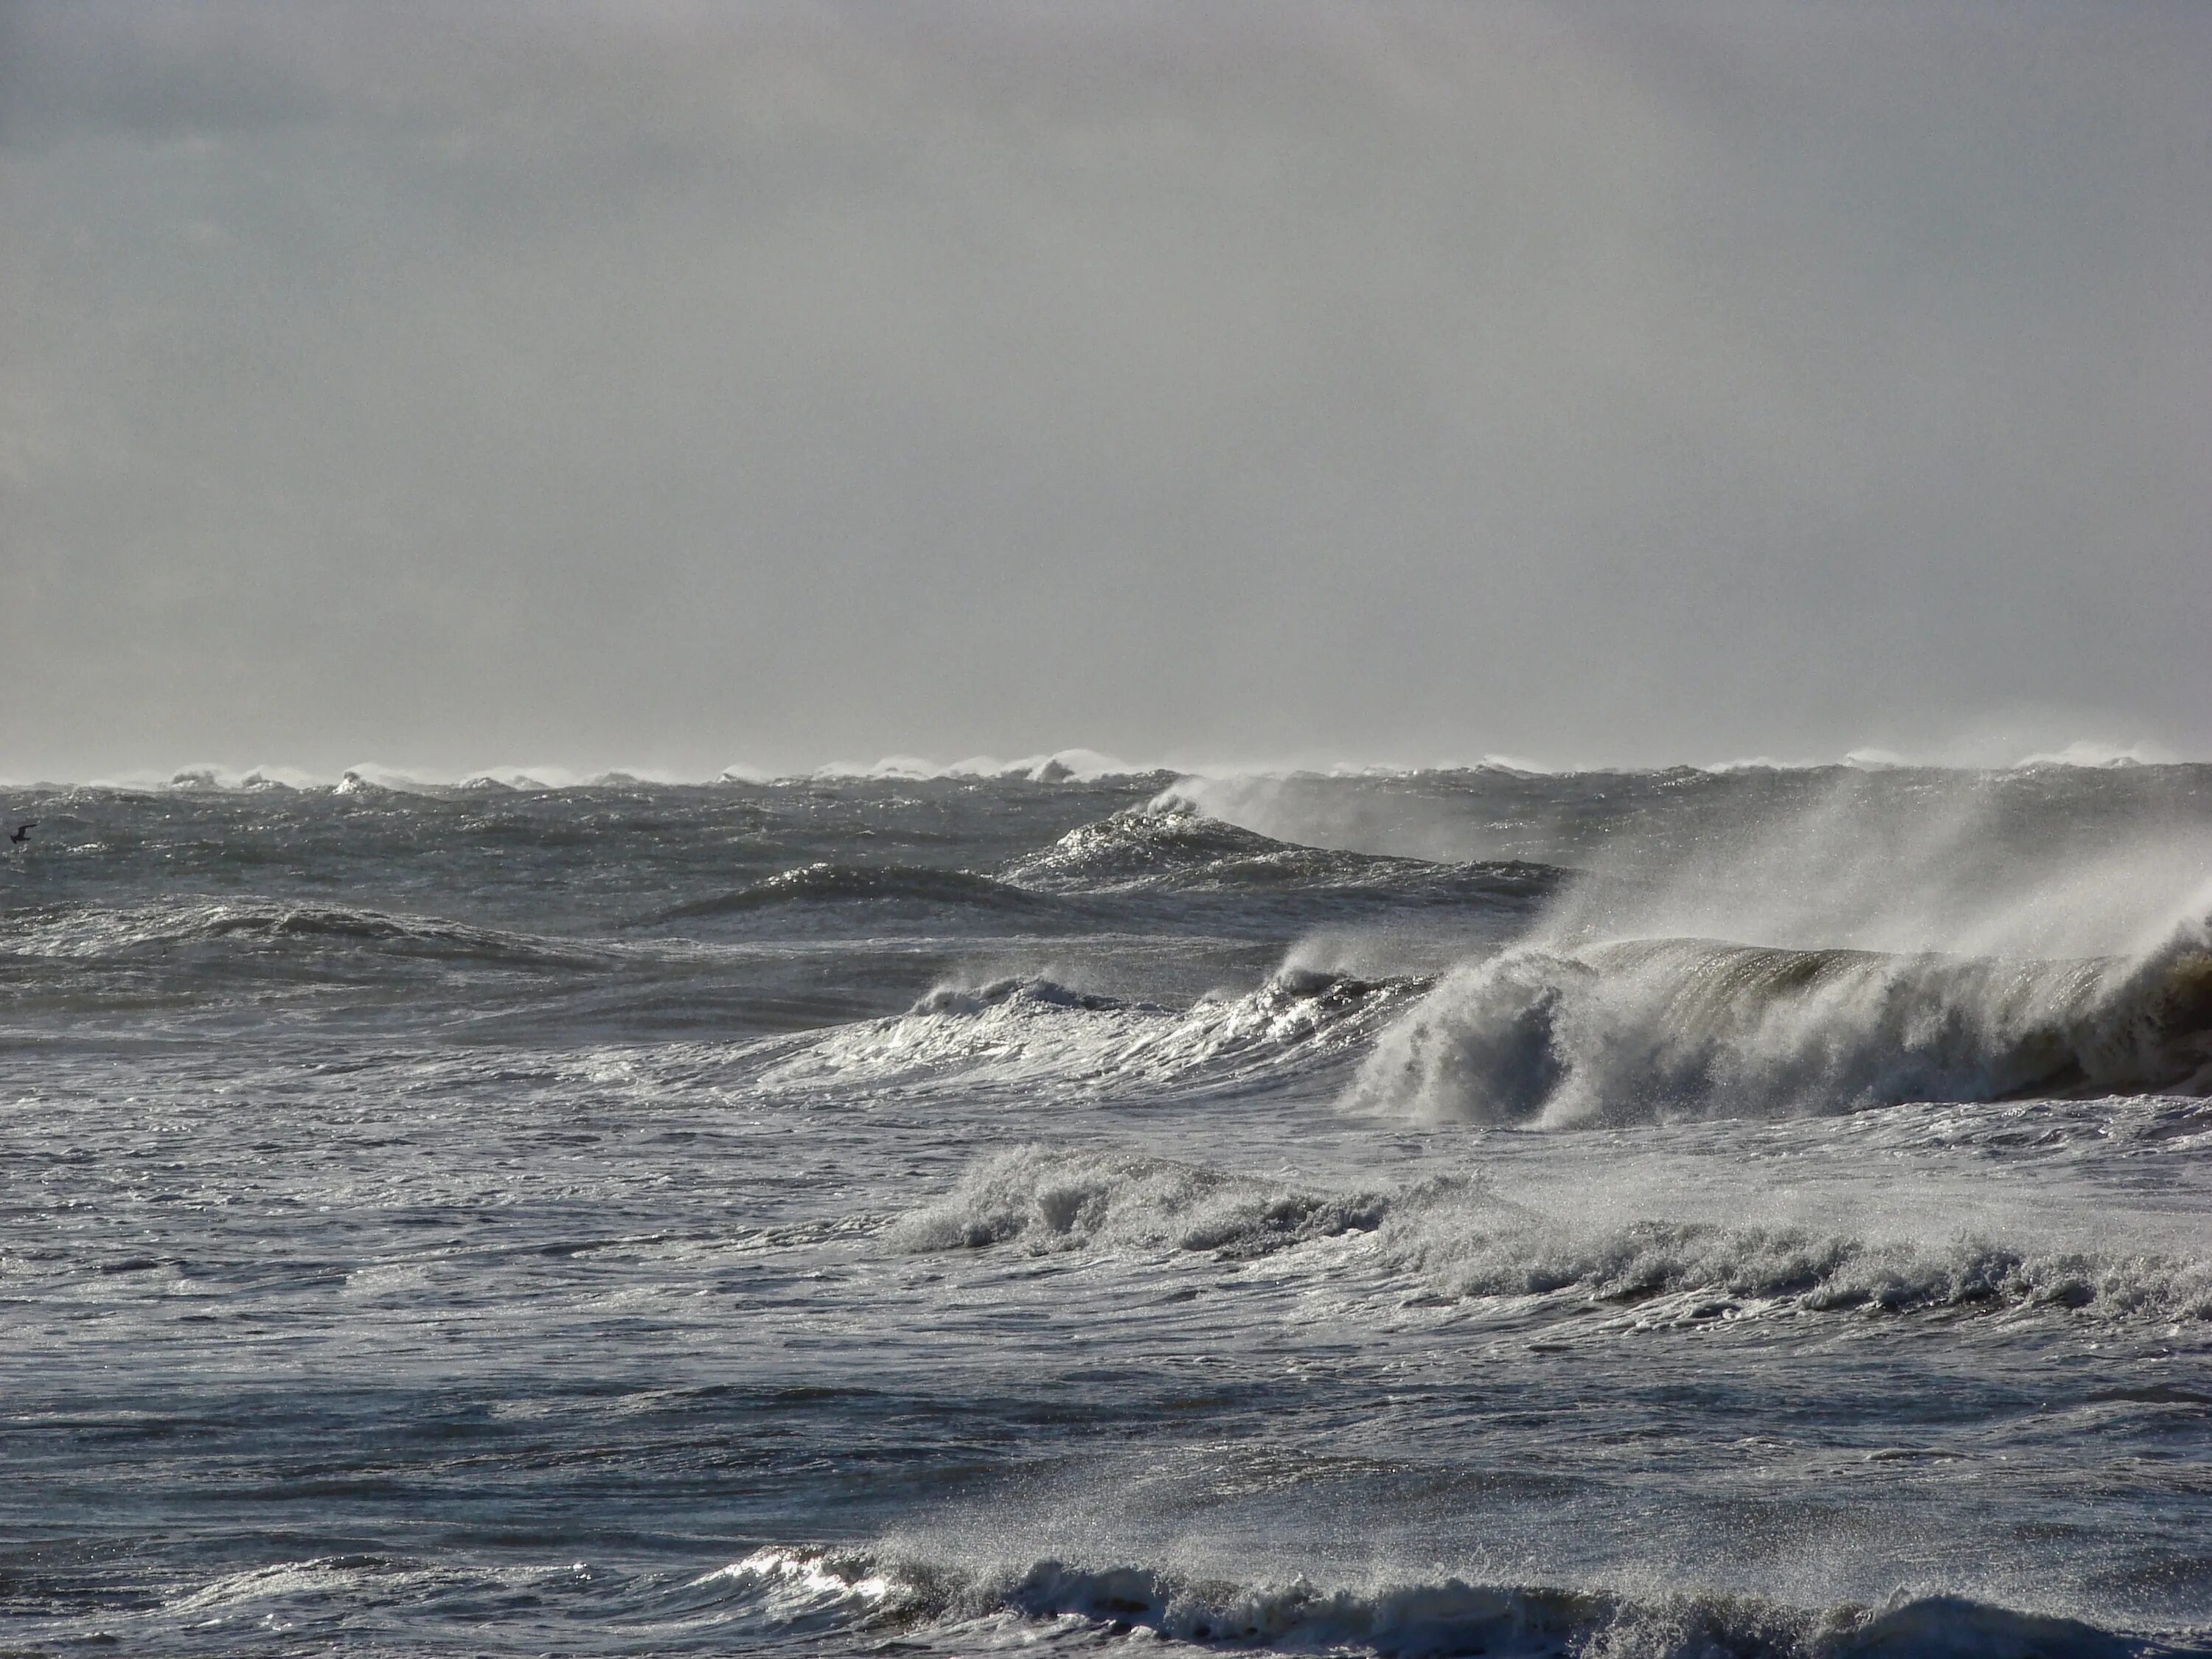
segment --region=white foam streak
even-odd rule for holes
[[[787,1620],[840,1604],[862,1610],[878,1607],[894,1594],[893,1582],[875,1569],[867,1557],[857,1552],[785,1549],[769,1547],[693,1581],[696,1588],[730,1583],[763,1593],[770,1618]]]

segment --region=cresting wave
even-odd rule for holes
[[[977,1565],[936,1560],[890,1548],[867,1550],[766,1547],[699,1581],[695,1590],[729,1585],[775,1625],[816,1628],[840,1623],[885,1636],[945,1634],[990,1645],[1025,1646],[1050,1637],[1147,1635],[1176,1644],[1421,1659],[1476,1654],[1586,1659],[1838,1659],[1905,1653],[1990,1656],[1991,1659],[2065,1655],[2087,1659],[2171,1659],[2205,1650],[2108,1631],[2068,1618],[2014,1610],[1954,1595],[1897,1594],[1881,1606],[1795,1607],[1759,1597],[1702,1590],[1643,1597],[1610,1589],[1485,1583],[1455,1576],[1330,1588],[1302,1578],[1237,1583],[1148,1565],[1080,1565],[1053,1559]]]
[[[1279,841],[1210,817],[1170,796],[1070,831],[1050,847],[1007,863],[998,873],[1005,882],[1032,890],[1059,893],[1208,893],[1322,892],[1370,894],[1407,902],[1510,903],[1545,896],[1556,890],[1566,873],[1551,866],[1514,860],[1449,865],[1413,859],[1334,850]]]
[[[2212,1319],[2212,1261],[2027,1247],[1963,1235],[1884,1240],[1789,1224],[1743,1225],[1700,1218],[1538,1210],[1462,1176],[1432,1179],[1391,1192],[1330,1194],[1166,1158],[1030,1146],[979,1162],[945,1197],[900,1217],[885,1231],[887,1243],[917,1254],[1014,1246],[1028,1253],[1208,1250],[1232,1259],[1266,1255],[1326,1238],[1366,1234],[1378,1268],[1416,1279],[1430,1295],[1450,1298],[1565,1297],[1573,1305],[1639,1306],[1663,1297],[1680,1299],[1668,1315],[1693,1322],[1803,1312],[2041,1310],[2087,1311],[2101,1318]]]
[[[2029,1093],[2212,1092],[2212,954],[2197,928],[2149,957],[2040,961],[1834,950],[1791,951],[1686,939],[1617,942],[1565,951],[1525,947],[1453,972],[1382,1038],[1363,1067],[1352,1097],[1362,1108],[1433,1119],[1537,1127],[1699,1116],[1769,1116],[1846,1110],[1911,1100],[1991,1100]]]

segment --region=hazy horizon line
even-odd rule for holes
[[[1414,760],[1295,757],[1199,758],[1172,754],[1137,762],[1079,746],[1006,757],[983,752],[946,763],[909,753],[888,753],[871,763],[836,758],[809,767],[782,769],[735,762],[711,769],[652,764],[578,765],[547,761],[474,767],[422,766],[363,760],[334,770],[265,762],[243,766],[198,759],[172,768],[99,769],[77,776],[0,775],[0,789],[237,790],[451,789],[473,787],[552,790],[637,784],[661,787],[759,786],[843,781],[1014,781],[1084,782],[1153,777],[1406,777],[1484,770],[1546,776],[1780,771],[1911,769],[2004,773],[2051,768],[2091,769],[2209,764],[2212,757],[2185,755],[2160,744],[2076,741],[2061,746],[2010,751],[1966,752],[1958,744],[1915,751],[1865,744],[1832,757],[1750,756],[1717,760],[1645,763],[1580,758],[1561,762],[1494,751],[1475,756]]]

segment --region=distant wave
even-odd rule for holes
[[[579,775],[559,768],[542,769],[544,776],[516,768],[495,768],[456,774],[428,774],[365,763],[332,777],[288,767],[257,767],[242,771],[216,766],[188,766],[172,774],[90,781],[66,787],[94,792],[233,794],[331,795],[363,799],[447,797],[485,793],[627,790],[688,787],[683,781],[615,771]]]
[[[1074,1620],[1104,1637],[1141,1632],[1184,1644],[1419,1659],[1487,1652],[1523,1656],[1634,1655],[1642,1659],[1846,1659],[1900,1653],[2005,1656],[2066,1655],[2085,1659],[2158,1659],[2194,1651],[2062,1618],[2017,1611],[1953,1595],[1897,1595],[1879,1607],[1848,1605],[1814,1609],[1706,1589],[1637,1596],[1613,1589],[1475,1583],[1448,1575],[1332,1589],[1302,1578],[1235,1582],[1156,1565],[1078,1565],[1054,1559],[984,1564],[931,1559],[900,1550],[768,1547],[694,1583],[693,1592],[733,1591],[771,1624],[813,1627],[831,1620],[885,1632],[1011,1619],[1039,1626]]]
[[[981,781],[1048,784],[1086,784],[1126,780],[1165,781],[1176,769],[1161,763],[1132,763],[1087,748],[1072,748],[1012,758],[978,755],[946,763],[911,755],[890,755],[872,763],[836,762],[782,772],[737,763],[700,773],[674,773],[657,768],[584,769],[553,763],[482,766],[459,770],[438,767],[402,767],[363,761],[334,774],[270,763],[246,768],[195,762],[168,771],[50,779],[43,785],[30,778],[0,780],[0,787],[52,787],[230,793],[277,789],[307,792],[428,793],[493,788],[550,790],[698,787],[714,784],[786,785],[848,781]]]
[[[394,915],[363,908],[254,901],[195,899],[120,907],[66,903],[0,911],[0,959],[129,960],[191,946],[304,951],[365,948],[398,954],[470,959],[523,966],[598,967],[613,960],[612,951],[578,942],[480,927],[434,917]]]
[[[1550,1127],[1667,1116],[1788,1115],[1842,1110],[1911,1100],[1989,1100],[2030,1092],[2212,1091],[2212,951],[2187,938],[2146,960],[2037,961],[1838,950],[1794,951],[1680,939],[1613,943],[1570,951],[1520,949],[1450,974],[1378,1042],[1353,1091],[1358,1106],[1437,1119]]]
[[[1334,850],[1279,841],[1182,806],[1155,805],[1074,829],[1050,847],[1003,866],[1000,878],[1012,884],[1040,891],[1070,893],[1178,892],[1228,894],[1367,892],[1402,901],[1510,903],[1548,896],[1565,877],[1553,866],[1519,861],[1442,865],[1415,859]]]
[[[1206,1000],[1182,1010],[1073,990],[1047,979],[1006,978],[974,988],[944,987],[920,1000],[905,1016],[836,1028],[762,1075],[764,1084],[805,1086],[866,1079],[872,1085],[955,1081],[1086,1089],[1135,1084],[1159,1086],[1222,1085],[1299,1065],[1350,1060],[1364,1049],[1382,1020],[1419,991],[1418,981],[1363,981],[1346,975],[1291,969],[1245,996]]]
[[[917,756],[890,756],[868,765],[836,762],[796,775],[815,780],[872,779],[920,781],[950,778],[1027,781],[1038,783],[1087,782],[1163,775],[1170,769],[1155,764],[1132,764],[1093,750],[1076,748],[1011,760],[981,754],[947,764]],[[759,773],[736,771],[723,775],[763,778]]]
[[[1539,1212],[1461,1177],[1433,1179],[1385,1193],[1330,1194],[1177,1160],[1029,1145],[981,1160],[945,1195],[894,1220],[883,1237],[896,1248],[923,1254],[1011,1246],[1031,1254],[1133,1250],[1215,1251],[1231,1257],[1261,1255],[1346,1234],[1368,1235],[1377,1267],[1414,1278],[1430,1295],[1450,1298],[1566,1298],[1562,1312],[1633,1308],[1646,1322],[1695,1322],[1793,1312],[2059,1310],[2115,1318],[2212,1319],[2212,1261],[2142,1254],[2088,1252],[1962,1236],[1883,1239],[1797,1224],[1747,1224],[1716,1219]]]
[[[1935,776],[1996,777],[2039,772],[2190,771],[2212,765],[2211,760],[2180,757],[2154,744],[2081,742],[2038,750],[1914,755],[1865,746],[1832,759],[1743,757],[1700,763],[1557,763],[1505,756],[1427,763],[1342,763],[1325,768],[1265,760],[1193,767],[1121,760],[1084,748],[1006,759],[983,754],[945,763],[918,756],[891,755],[870,763],[837,761],[788,771],[737,763],[706,771],[676,773],[654,768],[585,769],[551,763],[450,768],[391,766],[364,762],[332,774],[277,763],[240,768],[198,763],[161,772],[0,778],[0,787],[18,790],[84,788],[99,791],[260,792],[428,794],[507,788],[533,792],[688,788],[735,785],[771,788],[848,782],[983,781],[1048,785],[1146,784],[1203,799],[1208,788],[1274,782],[1550,781],[1717,777],[1746,773],[1902,772]]]

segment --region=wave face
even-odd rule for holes
[[[1567,952],[1515,951],[1452,975],[1380,1043],[1362,1073],[1355,1096],[1363,1105],[1440,1119],[1545,1127],[1686,1115],[1757,1115],[1844,1110],[1916,1099],[1990,1100],[2036,1091],[2212,1091],[2212,954],[2191,941],[2138,963],[2118,959],[2045,962],[1750,947],[1688,939],[1615,943]]]
[[[2212,1416],[2211,768],[1437,773],[1182,781],[1066,756],[684,786],[534,768],[437,784],[364,765],[350,781],[195,769],[166,785],[1,790],[0,930],[0,1395],[8,1401],[0,1586],[10,1650],[170,1655],[870,1656],[1276,1654],[1354,1659],[2212,1655],[2204,1461]]]

